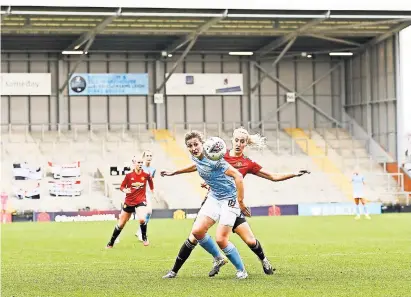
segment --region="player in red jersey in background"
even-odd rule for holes
[[[111,238],[106,248],[112,248],[117,238],[133,213],[135,212],[139,220],[144,246],[148,246],[149,242],[147,238],[147,226],[145,223],[145,219],[147,214],[146,189],[147,182],[152,192],[154,189],[154,185],[150,174],[147,173],[142,170],[143,164],[143,160],[137,160],[134,156],[132,163],[134,170],[126,175],[119,189],[126,194],[125,200],[119,219],[118,223],[115,227]]]
[[[246,129],[241,127],[234,130],[233,134],[231,150],[228,150],[224,157],[227,162],[234,167],[245,177],[247,172],[274,182],[282,181],[310,173],[305,170],[300,170],[297,174],[276,175],[263,169],[261,165],[244,156],[244,150],[248,145],[252,146],[265,147],[265,138],[258,134],[250,135]],[[233,232],[239,235],[242,239],[257,256],[262,263],[263,269],[266,274],[273,274],[274,270],[269,261],[266,257],[260,242],[255,237],[243,214],[237,218],[233,228]],[[166,274],[163,278],[174,278],[197,244],[195,237],[191,233],[189,238],[184,242],[175,261],[173,269]],[[219,270],[226,262],[215,263],[209,274],[210,277],[218,274]],[[202,187],[208,187],[205,183]]]

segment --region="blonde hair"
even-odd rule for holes
[[[254,147],[261,148],[262,148],[266,146],[266,137],[261,136],[259,133],[255,134],[249,134],[249,132],[243,127],[239,127],[233,131],[233,136],[234,138],[237,133],[237,135],[240,134],[243,136],[245,136],[247,141],[247,145]]]
[[[204,142],[203,134],[201,132],[194,130],[186,133],[185,132],[184,140],[185,138],[185,143],[190,140],[194,138],[197,138],[201,143],[205,143]]]
[[[148,149],[144,151],[142,157],[143,158],[147,155],[145,154],[149,152],[153,154],[151,150]]]

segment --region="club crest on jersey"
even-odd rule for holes
[[[139,182],[135,182],[131,184],[134,188],[139,189],[144,186],[144,183]]]
[[[237,168],[239,168],[243,166],[242,162],[236,162],[234,167]]]

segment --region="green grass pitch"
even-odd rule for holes
[[[3,297],[58,296],[208,296],[260,296],[411,296],[411,214],[389,214],[372,217],[370,221],[363,219],[356,221],[349,216],[329,217],[259,217],[250,219],[250,223],[257,237],[261,242],[267,255],[277,270],[273,276],[265,276],[257,258],[234,234],[231,239],[239,249],[249,274],[249,279],[236,281],[234,267],[228,263],[215,278],[208,278],[208,272],[212,265],[212,259],[201,247],[197,247],[176,278],[163,280],[162,276],[171,268],[178,250],[190,231],[192,220],[151,220],[149,227],[150,247],[145,247],[133,236],[137,226],[137,221],[130,221],[122,233],[120,243],[110,250],[104,248],[111,234],[115,222],[53,223],[17,223],[2,226],[1,287]]]

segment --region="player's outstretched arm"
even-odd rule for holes
[[[239,204],[241,210],[245,216],[249,217],[251,216],[250,209],[245,205],[244,200],[244,190],[243,177],[241,173],[236,169],[232,166],[230,165],[228,169],[225,172],[225,174],[234,178],[235,183],[237,190],[237,197]]]
[[[180,170],[172,171],[166,171],[164,170],[160,172],[160,174],[162,177],[167,176],[171,176],[180,174],[189,173],[197,171],[196,165],[194,164],[193,164],[189,166],[181,169]]]
[[[294,174],[280,175],[276,175],[263,169],[262,169],[255,174],[255,175],[275,182],[288,180],[289,179],[301,176],[305,174],[310,174],[310,172],[306,170],[300,170],[298,173]]]

